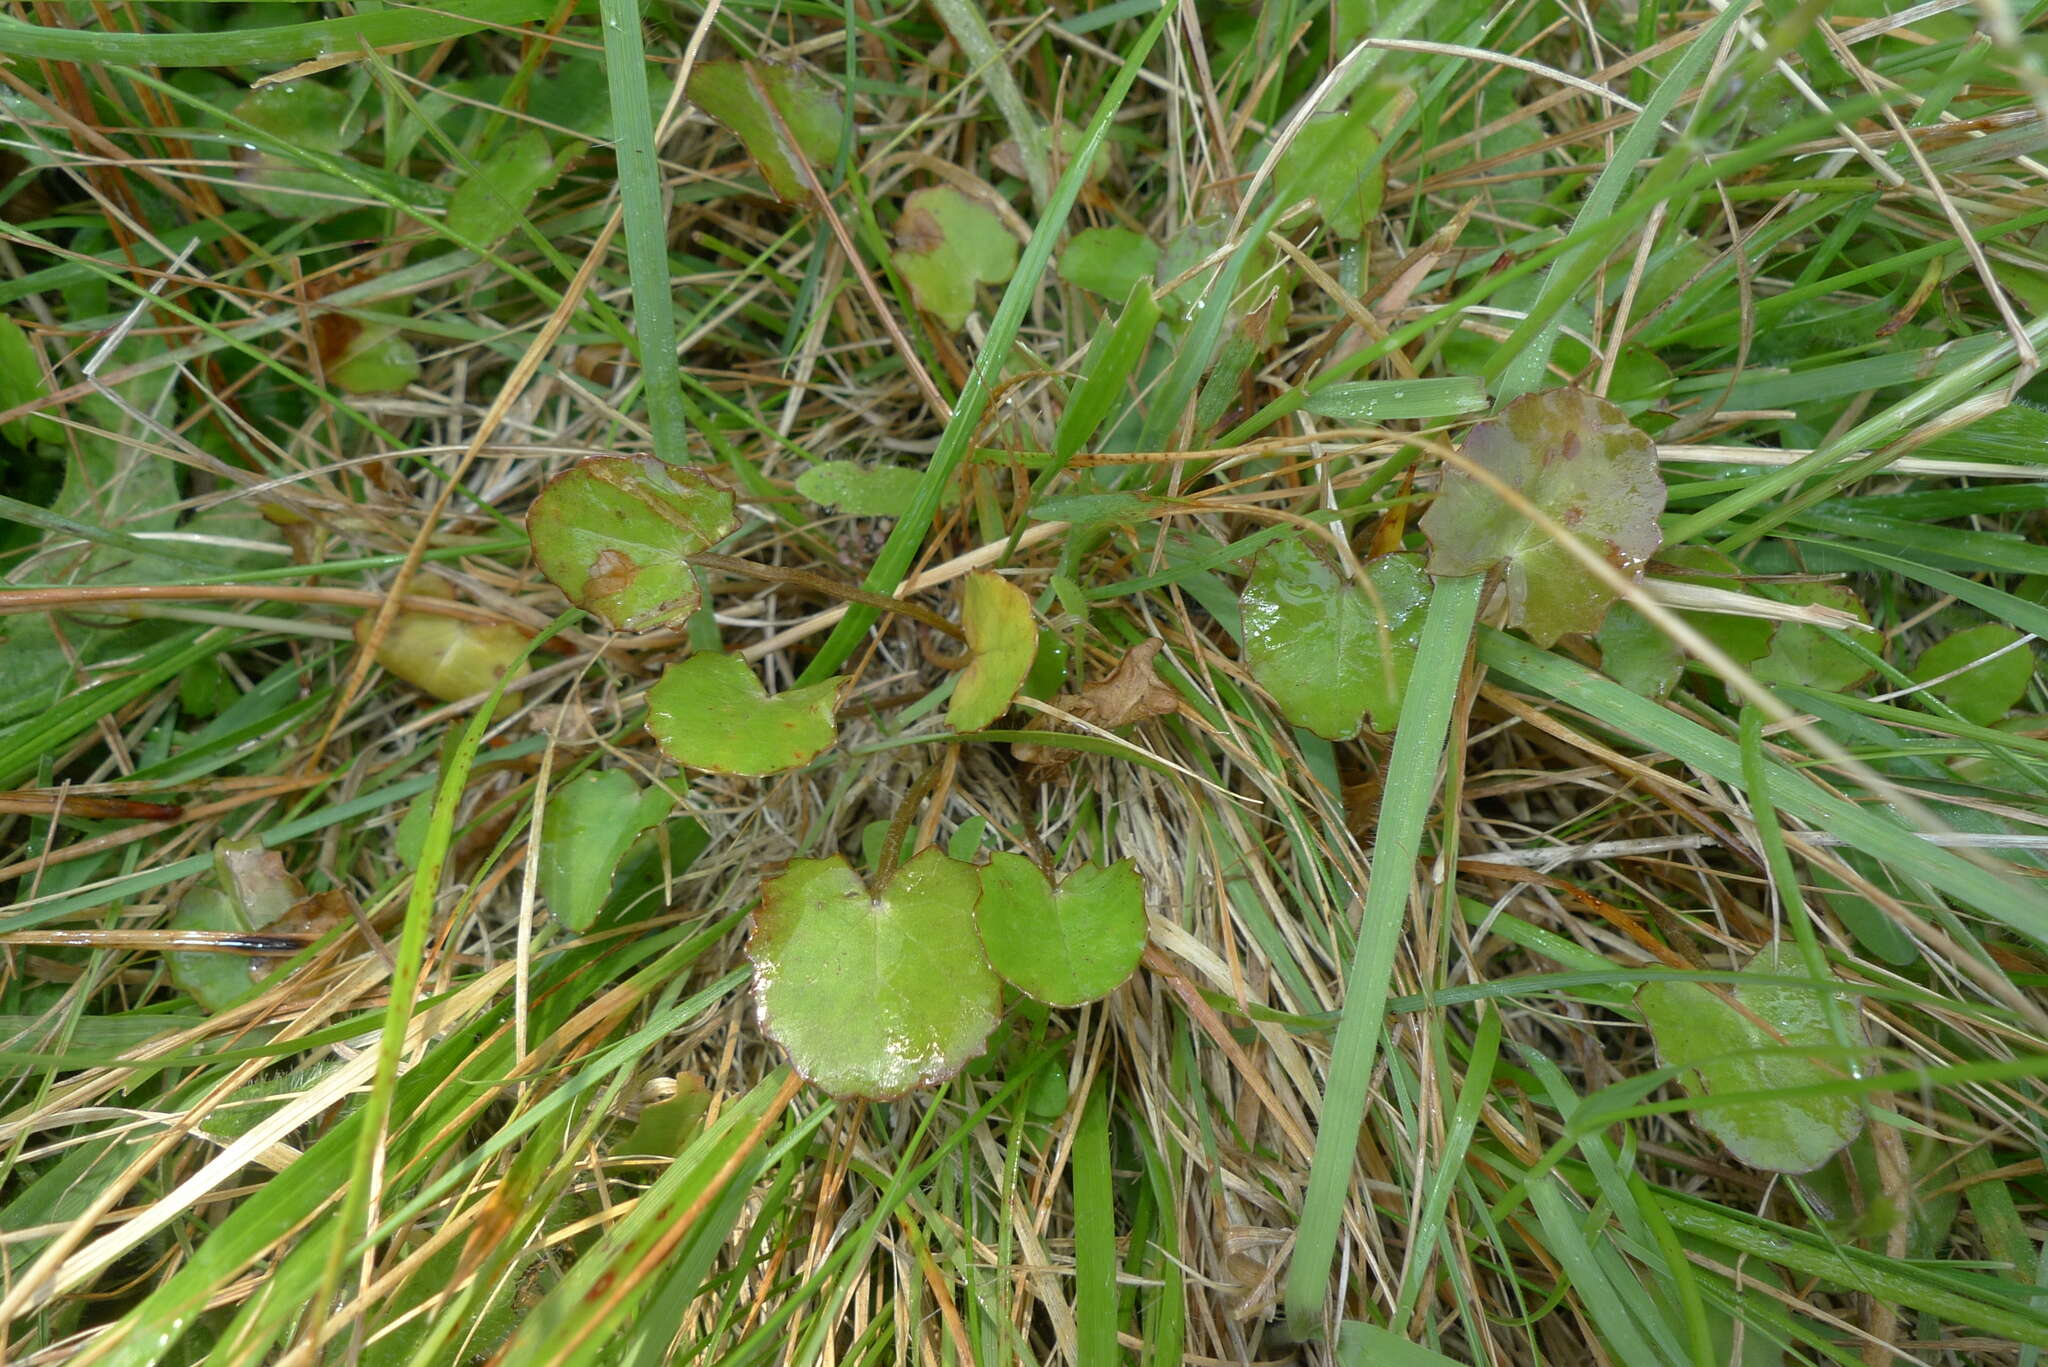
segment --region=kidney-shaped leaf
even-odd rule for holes
[[[1314,538],[1304,532],[1277,542],[1262,552],[1241,595],[1247,665],[1290,722],[1331,740],[1353,737],[1368,714],[1376,731],[1392,730],[1414,659],[1429,587],[1418,556],[1401,554],[1378,557],[1365,565],[1366,585],[1356,584],[1332,565]]]
[[[1656,980],[1641,987],[1636,1000],[1651,1028],[1664,1064],[1687,1069],[1687,1089],[1709,1095],[1792,1090],[1850,1075],[1849,1064],[1838,1055],[1821,994],[1828,989],[1737,981],[1732,995],[1754,1019],[1704,984]],[[1744,1164],[1768,1170],[1802,1174],[1820,1166],[1862,1132],[1864,1113],[1854,1096],[1784,1096],[1705,1109],[1697,1114],[1698,1122]],[[1742,970],[1743,975],[1805,977],[1803,961],[1782,941],[1762,948]],[[1843,1003],[1840,1012],[1851,1020],[1852,1038],[1861,1039],[1853,1004]],[[1831,1052],[1820,1056],[1801,1055],[1799,1046],[1819,1046]]]
[[[891,259],[921,308],[933,314],[948,328],[960,328],[975,305],[977,284],[1000,285],[1009,280],[1018,262],[1019,244],[994,210],[980,200],[948,185],[919,190],[908,197],[895,229],[896,247]]]
[[[540,492],[527,516],[527,527],[539,569],[575,604],[596,614],[615,630],[638,631],[671,622],[693,611],[701,600],[698,582],[686,557],[720,540],[737,525],[733,496],[696,471],[674,467],[647,456],[602,456],[586,459],[554,479]]]
[[[2032,648],[2015,645],[2023,639],[2013,628],[1997,624],[1986,624],[1954,633],[1922,651],[1910,675],[1917,682],[1944,679],[1927,690],[1974,724],[1988,726],[2002,719],[2023,697],[2035,671]]]
[[[1750,666],[1755,677],[1766,682],[1804,686],[1832,692],[1846,689],[1868,677],[1874,671],[1866,657],[1821,626],[1802,622],[1777,622],[1768,652]],[[1845,585],[1807,582],[1782,586],[1780,597],[1793,603],[1834,608],[1866,623],[1870,616],[1857,595]],[[1883,634],[1866,627],[1853,627],[1842,635],[1873,653],[1883,647]]]
[[[997,973],[1029,996],[1053,1006],[1075,1006],[1104,997],[1131,976],[1143,953],[1148,936],[1142,883],[1130,861],[1104,867],[1085,863],[1054,886],[1034,863],[1020,855],[999,852],[981,872],[981,896],[974,915],[990,963]]]
[[[800,164],[829,169],[836,158],[845,124],[843,106],[833,92],[802,68],[763,62],[725,61],[697,62],[688,81],[688,94],[695,103],[738,136],[771,190],[781,200],[794,204],[808,199],[808,186]]]
[[[803,764],[831,745],[836,737],[835,708],[849,678],[840,676],[770,697],[747,663],[737,655],[701,653],[669,665],[648,693],[648,729],[664,754],[683,766],[730,774],[756,776],[771,774]]]
[[[674,802],[668,793],[657,787],[644,790],[623,770],[589,771],[557,787],[548,797],[543,816],[539,864],[539,889],[556,919],[576,932],[589,928],[608,898],[619,863],[639,836],[667,816]]]
[[[1662,542],[1657,521],[1666,499],[1653,442],[1612,403],[1574,387],[1526,395],[1468,433],[1461,451],[1468,461],[1496,478],[1623,573],[1634,576]],[[1446,466],[1438,496],[1420,524],[1431,543],[1430,572],[1439,575],[1464,575],[1503,570],[1507,626],[1521,626],[1539,645],[1552,645],[1561,634],[1596,631],[1616,594],[1547,531],[1481,481],[1459,468]]]
[[[842,857],[792,861],[785,873],[765,881],[747,952],[756,969],[754,991],[763,1031],[786,1049],[797,1072],[835,1096],[886,1099],[945,1080],[979,1053],[1000,1012],[1000,989],[975,933],[973,907],[981,888],[977,870],[932,848],[900,867],[885,885],[870,890]]]
[[[1039,645],[1029,597],[998,574],[979,570],[968,577],[962,589],[962,613],[970,660],[958,679],[949,706],[948,721],[957,731],[973,731],[986,727],[1007,711],[1030,671]]]

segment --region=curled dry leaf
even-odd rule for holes
[[[510,623],[486,624],[430,613],[401,611],[393,617],[375,658],[386,671],[442,701],[453,702],[488,691],[523,658],[530,638],[526,632]],[[432,576],[419,576],[411,585],[412,596],[453,598],[446,583]],[[359,644],[369,641],[374,618],[366,615],[352,628]],[[517,693],[507,693],[504,706],[516,710],[521,700]]]
[[[1105,678],[1086,685],[1080,695],[1061,694],[1055,704],[1079,720],[1113,730],[1177,712],[1182,699],[1175,689],[1156,675],[1156,661],[1165,643],[1155,638],[1144,641],[1128,652]],[[1073,750],[1018,741],[1012,745],[1012,755],[1022,763],[1053,769],[1063,768],[1075,755]],[[1029,729],[1050,729],[1050,723],[1042,717],[1035,720]]]

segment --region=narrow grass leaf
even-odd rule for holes
[[[1453,706],[1476,619],[1482,582],[1478,576],[1439,580],[1432,593],[1387,772],[1373,854],[1374,874],[1365,894],[1358,938],[1346,976],[1343,1012],[1331,1057],[1316,1146],[1285,1289],[1285,1313],[1292,1334],[1303,1339],[1319,1336],[1339,1228],[1353,1177],[1358,1129],[1364,1118],[1367,1088],[1379,1042],[1395,953],[1404,928],[1425,824],[1443,762]]]

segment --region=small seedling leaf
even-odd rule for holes
[[[1418,555],[1379,556],[1365,565],[1366,585],[1356,584],[1340,573],[1314,538],[1304,533],[1276,542],[1261,554],[1240,598],[1247,665],[1290,722],[1331,740],[1351,738],[1369,715],[1375,730],[1391,730],[1398,713],[1419,638],[1429,585]]]
[[[1001,992],[975,932],[973,907],[982,887],[976,868],[929,848],[870,890],[842,857],[792,861],[785,873],[766,880],[747,951],[757,971],[753,990],[763,1030],[786,1049],[798,1073],[835,1096],[884,1100],[943,1081],[980,1053],[1000,1011]]]
[[[1001,577],[988,571],[978,571],[968,577],[962,591],[963,622],[970,660],[958,679],[948,709],[948,723],[958,732],[984,729],[1007,711],[1029,674],[1037,654],[1038,638],[1028,595]]]
[[[558,787],[549,795],[543,815],[538,877],[540,892],[556,919],[575,932],[590,927],[609,897],[620,861],[643,833],[665,819],[674,804],[670,795],[658,787],[643,789],[623,769],[585,772]]]
[[[1576,388],[1563,388],[1526,395],[1468,433],[1462,449],[1466,459],[1507,486],[1626,575],[1636,575],[1662,541],[1657,520],[1666,498],[1653,443],[1613,404]],[[1504,625],[1523,627],[1534,642],[1547,647],[1566,633],[1596,631],[1616,595],[1572,553],[1517,507],[1461,468],[1446,466],[1438,496],[1420,523],[1431,544],[1430,572],[1442,576],[1503,572]]]
[[[980,200],[948,185],[919,190],[908,197],[895,229],[896,247],[891,259],[909,286],[919,307],[932,314],[949,329],[959,329],[975,306],[978,284],[1001,285],[1010,279],[1019,258],[1019,243],[993,209]]]
[[[2005,717],[2024,695],[2034,673],[2034,656],[2030,646],[2007,649],[2022,639],[2021,634],[2004,625],[1986,624],[1956,632],[1923,650],[1910,675],[1917,683],[1955,674],[1928,690],[1967,720],[1981,726],[1990,726]],[[2006,653],[1984,663],[1973,663],[2002,650]]]
[[[862,466],[845,460],[815,464],[796,478],[795,489],[807,499],[838,512],[859,517],[901,517],[911,505],[922,477],[920,472],[907,467],[890,465]]]
[[[838,97],[802,67],[754,61],[714,61],[697,63],[688,81],[688,95],[699,107],[738,136],[775,196],[788,204],[808,201],[809,189],[801,164],[817,169],[829,168],[835,161],[845,128],[845,112]]]
[[[496,243],[519,225],[537,195],[554,183],[562,168],[541,131],[527,128],[498,145],[457,188],[449,203],[446,226],[463,240],[486,246]]]
[[[763,776],[802,765],[829,747],[836,738],[835,707],[849,679],[843,675],[770,697],[746,661],[737,655],[701,653],[669,665],[647,694],[647,726],[663,753],[686,767],[736,775]]]
[[[1086,863],[1054,885],[1034,863],[1018,854],[997,853],[980,872],[982,892],[974,917],[993,969],[1028,996],[1052,1006],[1076,1006],[1104,997],[1121,985],[1137,967],[1148,939],[1143,885],[1130,860],[1104,867]]]
[[[737,526],[733,496],[696,471],[669,466],[649,456],[601,456],[584,460],[549,483],[536,498],[526,520],[538,567],[573,603],[594,613],[615,630],[638,631],[672,622],[694,611],[700,600],[698,581],[687,557],[716,543]]]
[[[1127,298],[1138,281],[1151,279],[1160,259],[1160,247],[1145,235],[1122,227],[1088,228],[1074,235],[1062,251],[1057,269],[1061,280],[1119,303]]]
[[[1821,994],[1829,989],[1737,981],[1732,996],[1744,1011],[1702,983],[1661,981],[1644,984],[1636,997],[1665,1065],[1685,1069],[1687,1090],[1708,1095],[1796,1089],[1848,1076],[1852,1069],[1839,1055]],[[1785,1096],[1701,1110],[1696,1119],[1743,1163],[1771,1171],[1802,1173],[1814,1170],[1857,1136],[1864,1126],[1863,1110],[1854,1096]],[[1806,971],[1796,950],[1776,941],[1759,952],[1742,970],[1743,975],[1804,977]],[[1799,1046],[1818,1046],[1834,1052],[1819,1057],[1797,1053]],[[1840,1012],[1853,1020],[1855,1004],[1844,1001]]]

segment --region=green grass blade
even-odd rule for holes
[[[1482,588],[1479,576],[1438,580],[1430,602],[1387,773],[1373,856],[1375,874],[1367,889],[1321,1109],[1316,1146],[1285,1287],[1285,1312],[1290,1332],[1300,1340],[1319,1336],[1337,1238],[1353,1175],[1357,1134],[1365,1114],[1367,1089],[1384,1022],[1384,1008],[1395,954],[1404,927],[1426,820],[1437,787],[1459,681],[1466,660]]]

